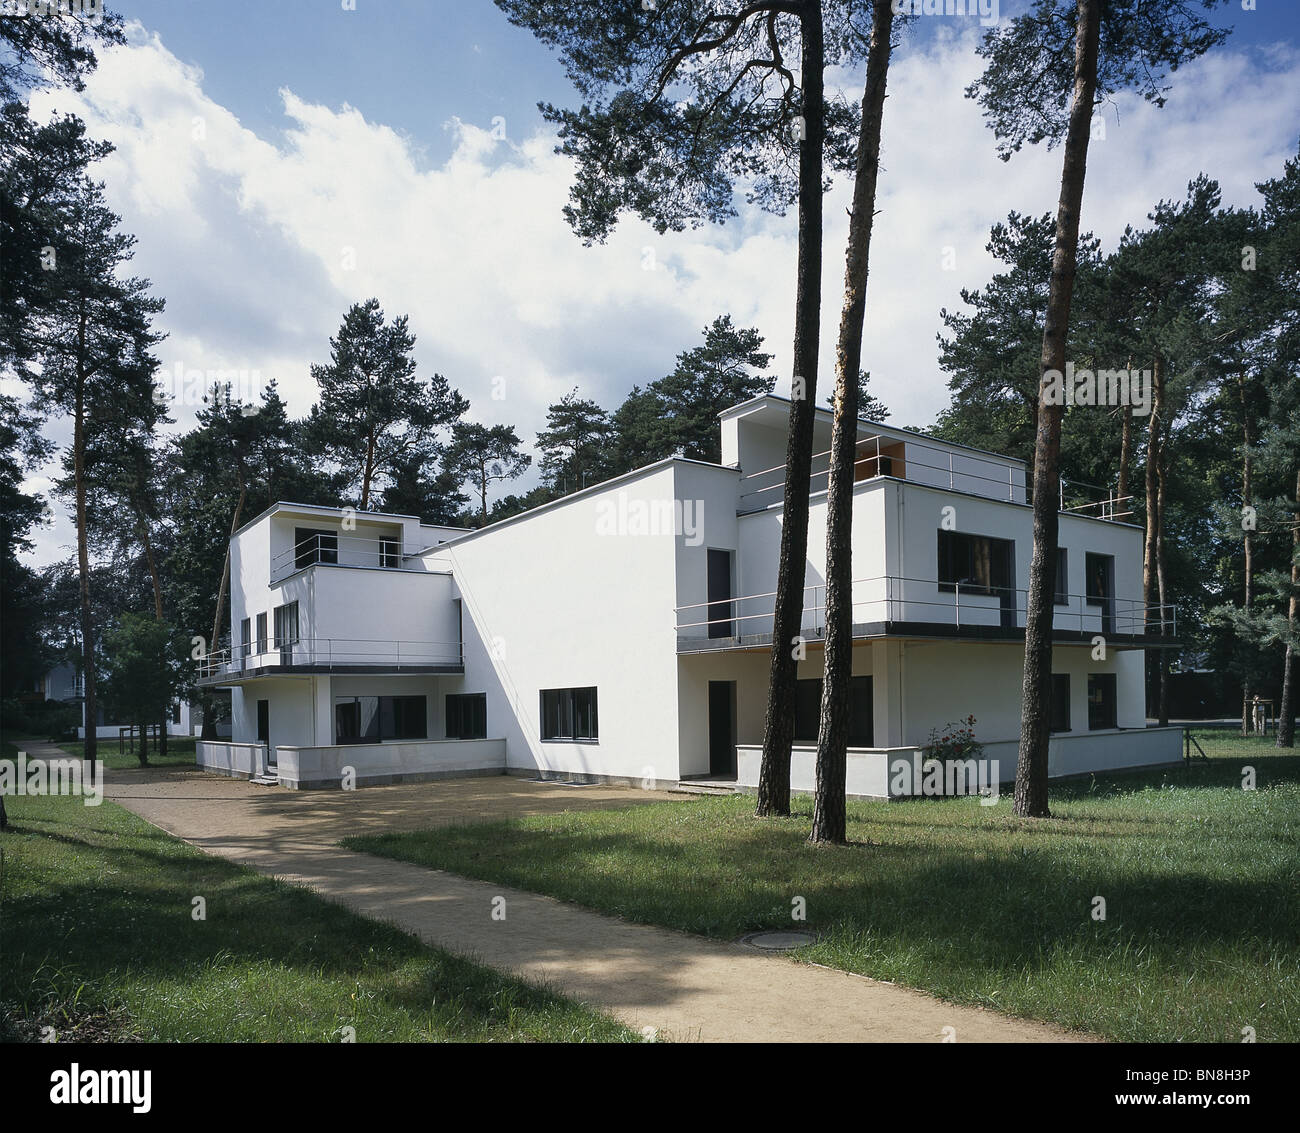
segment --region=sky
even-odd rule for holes
[[[553,53],[483,0],[108,0],[126,18],[128,45],[104,51],[84,93],[42,92],[32,100],[35,114],[73,110],[117,150],[98,167],[111,205],[138,240],[133,268],[166,300],[159,355],[174,401],[175,430],[192,426],[201,373],[229,371],[247,398],[273,377],[296,415],[316,399],[309,366],[328,358],[328,342],[349,305],[376,295],[389,316],[409,314],[421,371],[442,374],[469,399],[472,419],[514,425],[530,449],[549,405],[574,388],[612,411],[631,388],[663,376],[720,313],[763,333],[781,393],[791,374],[796,222],[745,207],[728,224],[663,236],[626,217],[605,245],[585,247],[562,219],[573,171],[536,107],[540,100],[571,106],[577,99]],[[1038,215],[1055,210],[1061,150],[1026,149],[1005,164],[965,87],[978,76],[979,17],[919,17],[895,52],[889,82],[862,362],[894,423],[924,428],[949,401],[936,343],[941,308],[960,309],[960,290],[982,286],[997,268],[985,249],[989,228],[1013,210]],[[1123,95],[1110,106],[1090,148],[1082,224],[1112,250],[1128,223],[1139,227],[1158,200],[1178,199],[1201,171],[1221,182],[1225,205],[1255,205],[1255,182],[1278,175],[1300,142],[1300,4],[1293,0],[1231,0],[1215,19],[1234,30],[1225,45],[1176,73],[1163,110]],[[839,181],[826,201],[820,401],[832,380],[851,183]],[[75,534],[58,503],[52,524],[35,532],[34,566],[69,556]],[[832,71],[827,83],[858,100],[863,74]],[[30,477],[27,491],[48,491],[48,469]],[[71,429],[55,420],[48,433],[65,444]],[[1004,21],[1027,5],[1002,0]]]

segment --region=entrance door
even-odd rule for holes
[[[259,699],[257,703],[257,741],[263,745],[266,753],[266,763],[268,767],[272,762],[270,754],[269,735],[269,700]]]
[[[708,681],[709,774],[734,776],[737,770],[735,745],[736,741],[735,711],[736,681]]]
[[[732,607],[732,552],[728,550],[708,549],[707,558],[708,638],[727,638],[735,635]]]
[[[1114,556],[1087,552],[1085,560],[1086,582],[1086,605],[1100,607],[1101,617],[1101,631],[1104,636],[1114,633]]]

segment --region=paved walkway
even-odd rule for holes
[[[342,836],[370,831],[415,829],[460,822],[659,801],[671,796],[623,788],[539,783],[501,776],[374,788],[351,792],[290,792],[196,772],[160,769],[106,772],[106,796],[203,850],[298,884],[363,914],[395,924],[434,945],[469,956],[608,1011],[629,1026],[680,1041],[939,1041],[950,1026],[959,1042],[1078,1041],[1086,1037],[976,1009],[953,1006],[905,988],[693,936],[621,921],[532,893],[337,848]],[[505,897],[506,920],[492,919],[493,901]]]

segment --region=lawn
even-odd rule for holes
[[[638,1036],[603,1014],[429,946],[392,927],[363,918],[309,893],[200,852],[111,803],[89,808],[73,797],[7,797],[11,831],[0,838],[0,1039],[34,1039],[51,1027],[62,1041],[341,1041],[351,1027],[356,1041],[640,1041]],[[193,919],[193,898],[206,900],[206,920]]]
[[[1017,820],[1006,797],[989,809],[968,798],[849,803],[849,847],[809,846],[811,798],[797,797],[791,819],[755,820],[751,797],[710,797],[609,811],[590,811],[346,840],[353,848],[540,892],[633,920],[729,940],[758,929],[792,926],[792,901],[801,896],[819,940],[796,957],[925,990],[950,999],[1131,1041],[1240,1041],[1249,1026],[1260,1041],[1300,1041],[1300,757],[1279,755],[1271,741],[1203,736],[1212,765],[1076,780],[1052,786],[1050,821]],[[1255,767],[1258,790],[1241,790],[1243,764]],[[1093,918],[1096,897],[1105,898],[1105,920]]]
[[[150,738],[147,757],[150,765],[156,767],[183,766],[196,767],[195,738],[170,736],[167,740],[167,752],[165,756],[159,755],[156,741]],[[117,770],[132,770],[140,767],[138,754],[126,749],[120,753],[117,739],[101,739],[98,744],[98,758],[102,760],[106,768]],[[84,758],[84,741],[72,741],[59,744],[64,751],[78,758]]]

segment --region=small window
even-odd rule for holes
[[[338,533],[326,530],[295,528],[295,568],[300,569],[315,563],[338,564]]]
[[[479,739],[486,738],[486,694],[481,693],[473,694],[449,694],[446,698],[446,737],[450,739]]]
[[[1060,606],[1068,606],[1069,602],[1068,591],[1068,554],[1066,548],[1058,548],[1056,552],[1055,569],[1055,589],[1054,604]]]
[[[171,721],[173,725],[179,725],[181,722],[181,706],[178,702],[172,705]]]
[[[251,620],[248,618],[243,618],[240,624],[240,656],[246,658],[249,656],[252,650],[251,629]]]
[[[1088,676],[1088,725],[1090,730],[1112,729],[1117,727],[1117,686],[1116,675],[1112,673],[1093,673]]]
[[[848,747],[869,748],[874,746],[873,688],[871,675],[850,677],[850,705]],[[800,742],[816,743],[819,739],[822,690],[822,678],[797,680],[796,687],[793,739]]]
[[[267,625],[267,614],[264,612],[258,614],[256,620],[256,652],[260,655],[266,653],[268,644]]]
[[[1070,731],[1070,678],[1068,674],[1052,674],[1051,707],[1050,731],[1054,733]]]
[[[543,740],[594,740],[598,738],[597,691],[595,687],[540,690],[541,731]]]

